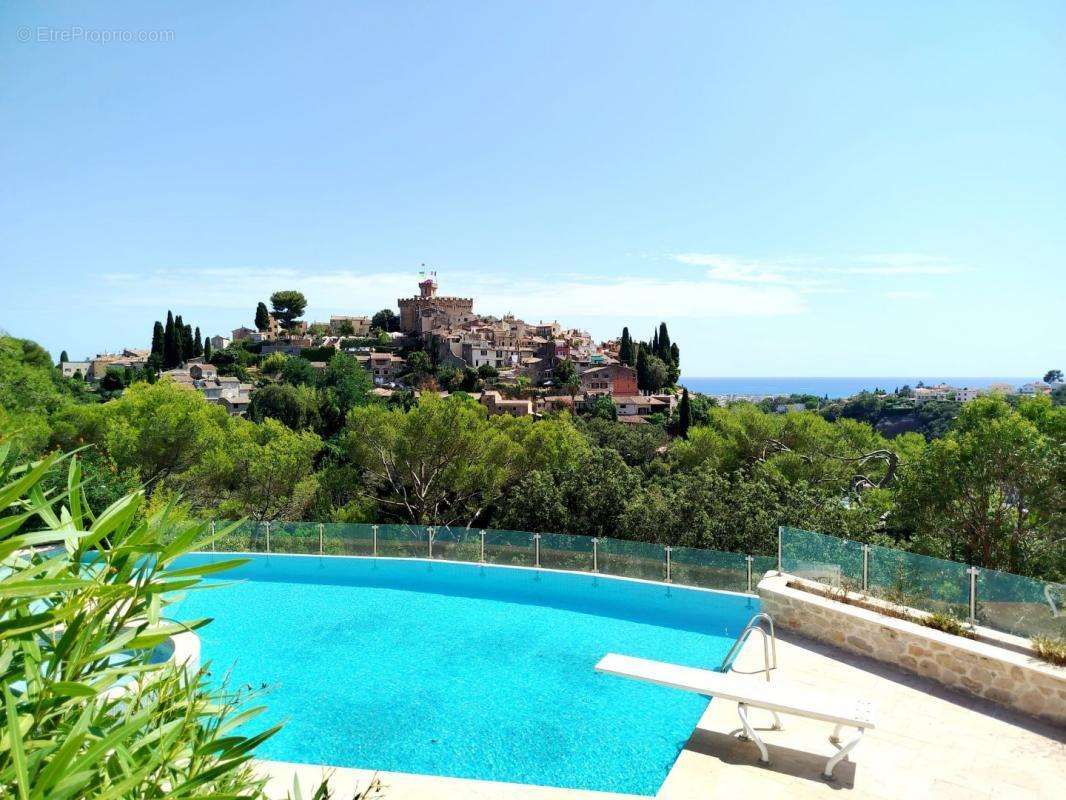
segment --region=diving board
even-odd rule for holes
[[[780,727],[777,713],[793,715],[834,724],[835,730],[829,741],[838,746],[842,727],[856,728],[856,735],[827,760],[823,776],[830,780],[836,766],[857,746],[865,731],[875,727],[876,708],[870,701],[818,694],[805,688],[774,685],[735,674],[719,672],[611,653],[603,657],[594,669],[600,672],[738,703],[738,714],[746,736],[757,745],[762,763],[770,763],[766,746],[749,722],[747,712],[748,707],[771,711],[775,717],[775,729]]]

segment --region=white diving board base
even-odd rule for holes
[[[871,702],[817,694],[800,687],[777,686],[732,673],[724,673],[611,653],[603,657],[595,668],[599,672],[731,701],[738,703],[738,713],[745,733],[759,748],[761,761],[768,764],[769,758],[766,746],[749,723],[746,712],[748,707],[764,709],[775,714],[780,713],[827,722],[836,725],[830,741],[837,746],[841,729],[846,726],[857,729],[857,735],[827,761],[823,776],[830,780],[834,769],[857,745],[866,729],[875,727],[875,708]]]

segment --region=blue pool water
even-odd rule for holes
[[[257,751],[261,758],[654,795],[707,704],[697,696],[596,673],[594,664],[608,651],[716,668],[759,602],[755,598],[571,573],[410,560],[261,555],[224,577],[232,584],[190,593],[167,611],[175,618],[214,617],[201,632],[204,660],[210,660],[215,680],[231,669],[231,685],[268,685],[267,712],[255,726],[285,722],[285,727]],[[228,557],[199,554],[185,557],[182,564]]]

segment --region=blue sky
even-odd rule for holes
[[[607,3],[536,2],[2,3],[0,11],[0,327],[76,357],[126,345],[146,346],[152,322],[171,308],[210,334],[250,321],[255,303],[277,288],[303,289],[311,318],[373,311],[413,292],[421,262],[437,270],[442,292],[474,296],[476,310],[564,321],[607,338],[627,323],[638,336],[667,319],[688,375],[1037,375],[1066,363],[1061,321],[1066,290],[1066,3]],[[163,41],[98,41],[115,32]]]

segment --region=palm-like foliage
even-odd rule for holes
[[[260,710],[238,711],[240,697],[208,688],[204,675],[170,663],[152,663],[152,649],[177,632],[202,625],[206,619],[182,625],[164,619],[168,593],[192,589],[205,573],[223,569],[237,562],[175,568],[175,559],[212,541],[200,525],[171,532],[168,508],[149,518],[142,513],[142,493],[129,494],[96,516],[85,503],[77,457],[53,456],[31,465],[12,466],[8,445],[0,444],[0,673],[3,689],[3,725],[0,734],[0,796],[20,798],[127,798],[252,797],[261,791],[247,764],[254,746],[273,733],[273,728],[248,738],[233,731]],[[43,478],[66,464],[67,490],[48,497],[42,487]]]

